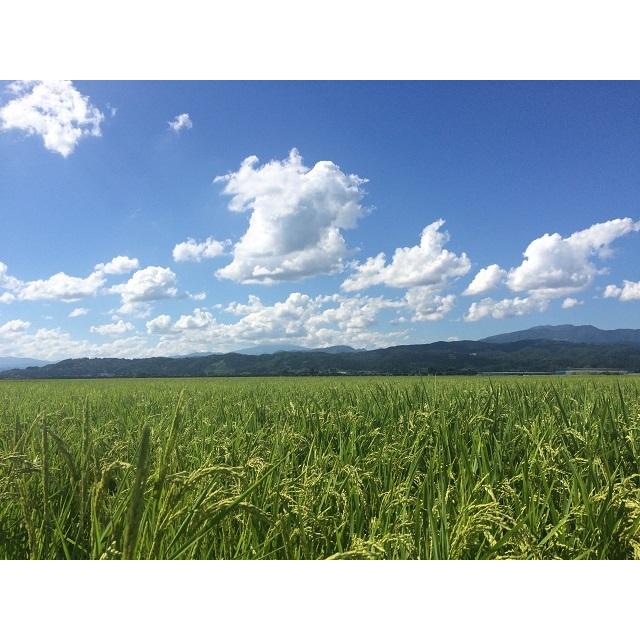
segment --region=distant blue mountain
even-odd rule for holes
[[[352,347],[345,345],[338,345],[321,348],[310,348],[289,344],[265,344],[239,350],[232,352],[244,355],[268,355],[283,352],[313,352],[336,353],[346,353],[358,351]]]
[[[245,355],[265,355],[280,352],[295,352],[308,351],[308,348],[290,344],[264,344],[237,350],[230,352]]]
[[[364,349],[358,349],[345,345],[338,345],[321,348],[309,348],[291,344],[281,343],[277,344],[265,344],[227,352],[195,352],[184,355],[174,356],[176,358],[204,357],[214,355],[223,355],[226,353],[234,353],[244,355],[270,355],[275,353],[288,352],[317,352],[332,353],[336,354],[341,353],[347,353],[359,351],[364,351]]]
[[[172,356],[175,357],[173,358],[180,359],[196,357],[203,357],[213,355],[221,355],[221,352],[193,352],[183,355]]]
[[[29,358],[13,357],[0,357],[0,371],[4,371],[14,369],[23,369],[32,366],[43,366],[52,363],[47,361]]]
[[[548,325],[536,326],[528,329],[486,337],[483,341],[495,344],[502,344],[524,340],[550,340],[588,344],[616,344],[627,343],[640,344],[640,329],[623,329],[603,330],[591,325],[576,325],[566,324],[564,325]]]

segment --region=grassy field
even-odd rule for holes
[[[0,383],[0,558],[427,558],[640,558],[640,377],[519,378],[350,378],[49,381]]]

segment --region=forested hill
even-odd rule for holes
[[[515,342],[525,340],[551,340],[591,344],[609,344],[632,343],[640,346],[640,329],[618,329],[604,330],[591,325],[576,325],[566,324],[564,325],[542,325],[523,330],[491,336],[484,339],[485,342],[502,343]]]
[[[612,369],[640,372],[640,345],[597,345],[535,340],[500,344],[478,341],[438,342],[430,344],[396,346],[384,349],[338,353],[316,352],[281,352],[257,356],[232,353],[180,358],[160,357],[139,359],[95,358],[72,359],[41,367],[32,367],[2,372],[0,378],[19,379],[46,378],[153,377],[305,375],[354,374],[473,374],[491,372],[553,372],[577,368]]]

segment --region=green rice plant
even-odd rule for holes
[[[122,559],[132,559],[134,554],[144,507],[144,491],[149,469],[150,447],[150,426],[144,425],[139,450],[136,468],[136,473],[134,483],[131,491],[131,495],[124,533],[122,555]]]
[[[248,559],[639,558],[640,545],[640,377],[578,376],[569,378],[376,377],[33,381],[0,383],[0,558],[237,558]]]

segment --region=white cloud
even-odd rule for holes
[[[50,360],[59,360],[65,358],[94,357],[141,357],[147,355],[153,355],[153,350],[143,336],[120,337],[101,345],[84,340],[75,340],[66,332],[57,327],[53,329],[40,329],[35,332],[28,332],[24,331],[13,333],[9,336],[0,336],[0,355],[28,357]]]
[[[619,298],[620,301],[625,301],[640,300],[640,282],[634,282],[625,280]]]
[[[1,325],[0,326],[0,336],[7,336],[25,331],[29,328],[31,323],[27,321],[18,319],[14,320],[11,320]]]
[[[521,265],[511,270],[507,277],[507,284],[512,291],[534,293],[548,298],[561,297],[583,290],[591,284],[596,275],[603,273],[594,262],[595,259],[607,259],[611,254],[610,245],[617,239],[631,232],[640,231],[640,222],[635,222],[630,218],[621,218],[599,223],[564,238],[557,233],[544,235],[531,242],[524,253],[524,260]]]
[[[604,298],[618,298],[622,292],[622,288],[617,286],[618,285],[608,284],[605,289],[603,295]]]
[[[143,319],[148,317],[151,313],[152,309],[151,303],[145,302],[129,302],[120,304],[120,307],[111,310],[111,312],[122,315],[128,315]]]
[[[562,305],[561,304],[562,309],[570,309],[576,306],[583,304],[583,302],[573,297],[568,297],[563,300]]]
[[[322,273],[334,273],[343,269],[343,261],[348,252],[341,230],[355,227],[363,212],[361,202],[365,180],[353,174],[347,175],[332,161],[320,161],[311,169],[305,167],[297,150],[293,149],[286,160],[269,162],[259,167],[257,157],[251,156],[244,160],[239,170],[216,178],[217,182],[226,182],[223,193],[233,196],[229,205],[230,210],[236,212],[251,211],[249,225],[244,235],[234,246],[232,262],[216,272],[218,277],[245,283],[269,284],[278,281],[294,280]]]
[[[543,312],[548,308],[549,300],[543,297],[530,296],[522,298],[518,297],[510,299],[509,298],[496,301],[491,298],[486,298],[480,301],[471,304],[464,318],[465,321],[470,322],[477,321],[485,317],[491,317],[495,319],[501,319],[513,316],[520,316],[535,312]]]
[[[194,330],[199,330],[207,328],[211,326],[215,323],[213,316],[210,312],[197,308],[195,308],[192,314],[186,315],[181,315],[174,325],[174,329],[180,331]]]
[[[176,245],[173,250],[173,259],[177,262],[200,262],[204,259],[209,259],[224,255],[225,248],[231,244],[229,240],[219,241],[209,236],[204,242],[199,243],[190,238]]]
[[[118,256],[109,262],[96,264],[93,272],[85,278],[69,275],[63,272],[56,273],[48,278],[29,281],[22,281],[8,274],[6,265],[0,262],[0,289],[4,288],[10,290],[0,294],[0,302],[8,303],[17,300],[37,301],[42,300],[58,300],[66,302],[71,302],[96,295],[102,289],[108,275],[120,275],[128,272],[138,267],[139,263],[137,259],[133,259],[126,256]]]
[[[324,297],[316,300],[322,305],[328,303],[338,303],[323,311],[318,315],[307,320],[307,327],[312,330],[320,324],[335,323],[340,330],[353,332],[363,330],[375,324],[380,313],[386,309],[399,309],[405,306],[404,301],[396,301],[387,299],[381,296],[377,297],[360,296],[349,297],[338,295]]]
[[[8,274],[8,268],[6,264],[0,261],[0,289],[8,289],[9,291],[0,292],[0,303],[9,304],[16,300],[16,295],[12,292],[17,290],[23,283],[18,279]]]
[[[108,292],[121,294],[122,305],[134,305],[128,308],[130,312],[135,309],[135,303],[146,303],[157,300],[176,297],[177,293],[176,281],[176,275],[171,269],[157,266],[149,266],[134,273],[126,283],[115,285],[110,288]]]
[[[122,334],[134,330],[135,328],[133,324],[120,319],[115,322],[96,326],[91,326],[90,332],[108,336]]]
[[[128,273],[139,268],[139,261],[135,258],[130,258],[127,256],[117,256],[107,263],[99,263],[94,267],[94,271],[103,273],[109,275],[120,275]]]
[[[147,332],[151,334],[154,333],[162,334],[163,333],[169,333],[171,330],[171,316],[164,314],[162,314],[146,322]]]
[[[455,303],[455,296],[451,294],[444,296],[434,294],[430,287],[413,287],[408,290],[405,295],[406,306],[413,312],[412,322],[423,321],[435,321],[443,319],[452,309]]]
[[[66,157],[72,153],[82,137],[89,136],[101,136],[100,126],[104,118],[100,110],[91,104],[88,97],[83,95],[68,81],[45,81],[43,82],[14,82],[8,87],[15,97],[0,108],[0,129],[18,129],[29,135],[38,135],[42,137],[45,148]]]
[[[627,301],[640,300],[640,282],[635,282],[624,279],[622,288],[612,284],[606,286],[603,297],[608,298],[617,298],[621,301]]]
[[[492,264],[480,270],[462,294],[466,296],[482,294],[495,288],[502,282],[507,274],[505,270],[501,268],[496,264]]]
[[[76,307],[69,313],[68,317],[70,318],[74,318],[84,316],[88,314],[89,313],[89,309],[82,307]]]
[[[260,310],[264,308],[264,306],[258,296],[251,294],[248,297],[248,303],[246,304],[235,302],[230,303],[225,309],[225,311],[234,315],[246,315]]]
[[[218,322],[210,311],[198,308],[191,313],[182,315],[173,325],[168,315],[158,316],[146,324],[148,333],[161,335],[156,351],[162,353],[186,353],[196,351],[224,351],[258,343],[265,344],[294,343],[310,347],[318,347],[344,343],[359,347],[388,346],[405,338],[407,332],[385,333],[374,330],[380,315],[384,310],[404,308],[407,303],[403,300],[390,300],[380,297],[330,295],[313,297],[297,292],[289,295],[285,300],[268,305],[255,296],[250,296],[248,304],[232,303],[224,309],[228,313],[239,317],[231,323]]]
[[[18,289],[22,284],[20,280],[12,276],[8,276],[8,268],[6,264],[0,261],[0,288],[12,290]]]
[[[391,287],[400,287],[428,286],[434,289],[442,288],[455,278],[465,275],[470,270],[470,262],[465,253],[457,255],[443,247],[449,240],[448,233],[439,231],[445,221],[440,219],[423,228],[420,244],[412,247],[397,248],[390,263],[386,263],[385,253],[381,253],[361,263],[353,263],[354,273],[342,283],[342,288],[347,291],[355,291],[378,285],[385,285]]]
[[[170,129],[177,133],[184,129],[192,129],[193,125],[192,121],[188,113],[183,113],[176,116],[173,120],[168,123]]]
[[[305,323],[319,312],[322,306],[322,300],[313,298],[305,294],[296,292],[291,294],[283,301],[277,302],[272,305],[264,305],[259,300],[253,299],[254,309],[242,317],[233,325],[235,334],[245,339],[256,340],[274,338],[294,337],[301,338],[306,336]]]
[[[32,333],[25,330],[0,337],[0,354],[57,359],[73,357],[146,357],[188,353],[198,351],[226,351],[256,344],[272,344],[293,343],[309,347],[320,347],[337,344],[347,344],[357,347],[373,348],[397,344],[407,340],[408,331],[389,331],[379,325],[382,313],[397,313],[403,310],[413,311],[406,298],[391,299],[361,295],[347,296],[340,294],[311,296],[297,292],[274,304],[266,304],[254,295],[245,304],[231,303],[223,311],[235,317],[228,323],[216,319],[210,310],[197,308],[191,313],[181,315],[174,323],[169,315],[161,314],[146,322],[146,336],[120,337],[128,331],[134,331],[133,325],[115,316],[110,324],[93,326],[90,332],[112,339],[104,344],[91,343],[87,340],[76,340],[61,329],[42,329]],[[413,309],[417,308],[416,302],[412,300]]]
[[[597,276],[606,272],[596,261],[608,259],[612,253],[611,245],[616,239],[633,232],[640,231],[640,223],[630,218],[618,218],[595,224],[564,238],[558,233],[546,234],[532,241],[525,250],[523,263],[506,273],[506,284],[512,291],[527,295],[495,301],[491,298],[486,298],[471,305],[464,320],[473,321],[486,317],[501,318],[545,311],[551,299],[563,297],[562,309],[569,309],[583,303],[571,295],[589,287]],[[497,265],[490,265],[479,272],[465,291],[464,295],[475,295],[490,290],[505,280],[505,272]],[[604,293],[604,297],[618,297],[623,300],[623,289],[609,284]],[[625,295],[626,299],[632,299],[634,287],[628,286]]]
[[[22,284],[17,296],[20,300],[58,300],[70,302],[95,295],[105,282],[104,276],[99,272],[94,272],[86,278],[70,276],[62,271],[46,279],[34,280]]]

